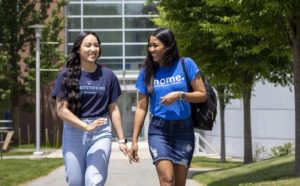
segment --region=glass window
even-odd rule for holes
[[[73,45],[73,43],[70,45],[68,45],[67,50],[67,55],[69,55],[71,53]]]
[[[68,18],[68,29],[80,29],[81,27],[81,23],[80,18]]]
[[[81,15],[80,4],[70,4],[66,7],[68,7],[68,15]]]
[[[83,8],[84,15],[122,15],[122,5],[120,4],[85,4],[84,3]]]
[[[155,5],[153,4],[146,5],[141,3],[136,4],[132,3],[127,3],[129,4],[125,4],[125,15],[143,15],[154,14],[158,14],[158,12]]]
[[[128,42],[148,42],[148,37],[152,31],[126,31],[125,34],[125,41]]]
[[[97,60],[97,63],[101,64],[102,63],[122,63],[122,59],[115,59],[107,58],[103,59],[100,57],[101,58]]]
[[[121,43],[122,41],[122,32],[120,31],[111,31],[109,32],[97,32],[95,33],[99,36],[101,43],[117,43],[115,42]],[[71,31],[73,32],[68,32],[68,42],[74,42],[77,38],[77,37],[80,32],[75,32]]]
[[[84,28],[87,29],[111,29],[122,28],[122,18],[84,18]]]
[[[126,45],[125,51],[125,55],[128,56],[146,56],[147,54],[147,46],[145,45]]]
[[[122,56],[122,45],[101,45],[102,51],[101,56]]]
[[[143,58],[133,58],[127,59],[129,58],[125,59],[126,64],[127,63],[144,63],[146,56]]]
[[[154,23],[148,18],[125,18],[125,27],[128,28],[151,28],[155,27]]]
[[[140,70],[144,63],[144,60],[146,59],[142,59],[138,58],[136,59],[127,59],[126,58],[125,63],[130,65],[128,69],[127,67],[126,70]]]
[[[66,33],[68,34],[68,42],[74,42],[77,38],[80,32],[70,32]]]
[[[97,63],[101,65],[105,66],[113,70],[122,70],[123,66],[122,65],[122,59],[103,59],[100,57],[101,58],[97,60]]]
[[[120,31],[112,31],[108,32],[96,32],[98,35],[102,43],[111,43],[122,42],[122,32]]]

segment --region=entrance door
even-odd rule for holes
[[[121,96],[119,97],[118,101],[118,105],[121,113],[122,119],[123,129],[125,137],[130,140],[131,139],[132,139],[133,128],[133,124],[135,111],[137,99],[137,93],[134,91],[123,91]],[[144,130],[141,130],[140,136],[138,137],[144,137]],[[113,137],[116,137],[115,133],[113,133]]]

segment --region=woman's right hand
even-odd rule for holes
[[[107,122],[107,118],[99,118],[95,120],[91,123],[86,125],[88,126],[85,127],[85,131],[89,132],[93,131],[98,127],[106,123]]]
[[[129,153],[129,157],[128,155],[129,159],[130,164],[131,163],[133,162],[138,163],[139,161],[138,152],[137,154],[138,150],[138,144],[133,142],[131,146],[130,152]]]

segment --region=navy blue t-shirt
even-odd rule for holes
[[[81,107],[79,115],[80,118],[97,117],[103,116],[108,114],[108,105],[116,101],[121,94],[121,89],[117,78],[115,74],[109,69],[105,67],[101,66],[97,64],[97,68],[95,72],[90,73],[83,71],[81,73],[79,82],[80,90],[80,97]],[[55,99],[61,92],[61,85],[64,77],[63,76],[66,70],[64,67],[58,75],[52,93],[52,97]]]

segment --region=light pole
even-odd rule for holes
[[[40,126],[40,45],[41,29],[45,26],[41,25],[37,25],[28,26],[31,28],[35,28],[36,44],[36,149],[34,153],[33,151],[33,155],[37,155],[38,156],[43,155],[43,153],[40,149],[40,135],[41,131]]]

